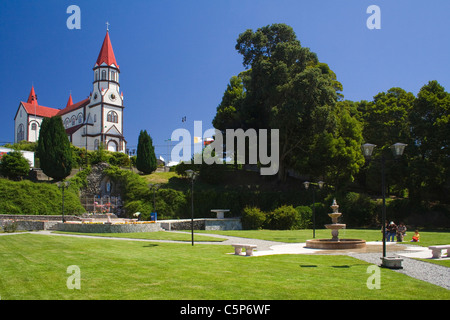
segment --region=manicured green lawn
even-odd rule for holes
[[[238,299],[390,299],[450,299],[450,291],[387,269],[381,269],[381,289],[368,290],[366,283],[371,274],[367,272],[368,263],[347,256],[309,255],[281,255],[254,257],[234,256],[232,246],[197,244],[193,247],[189,244],[153,243],[121,240],[93,239],[32,234],[0,235],[0,295],[2,300],[19,299],[187,299],[215,299],[219,300]],[[69,275],[66,270],[69,265],[77,265],[81,271],[81,289],[70,290],[65,286]],[[391,284],[401,284],[401,291],[397,286]]]

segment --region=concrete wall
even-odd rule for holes
[[[159,223],[133,224],[84,224],[58,223],[54,228],[54,230],[61,231],[73,232],[90,233],[123,233],[146,232],[152,232],[161,231]]]

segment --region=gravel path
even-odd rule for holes
[[[437,285],[446,289],[450,291],[450,268],[443,266],[418,260],[400,256],[403,260],[402,265],[404,269],[391,269],[397,272],[402,273],[411,277],[431,283]],[[376,265],[380,265],[381,261],[380,259],[381,257],[379,253],[353,253],[348,255],[350,256]],[[398,256],[397,254],[392,256]]]

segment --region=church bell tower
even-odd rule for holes
[[[125,141],[123,135],[123,95],[120,91],[119,77],[120,69],[116,61],[109,34],[108,28],[96,62],[93,68],[94,75],[93,90],[90,98],[89,113],[88,117],[93,121],[93,133],[98,135],[97,144],[102,143],[107,150],[114,151],[125,151]]]

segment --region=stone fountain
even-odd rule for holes
[[[339,206],[337,203],[335,198],[331,206],[330,206],[333,212],[328,214],[332,221],[332,224],[326,224],[325,227],[331,230],[332,239],[314,239],[306,241],[306,248],[327,249],[343,249],[364,248],[366,245],[366,241],[359,239],[339,239],[339,230],[345,228],[347,224],[338,223],[338,218],[343,214],[338,211]]]

